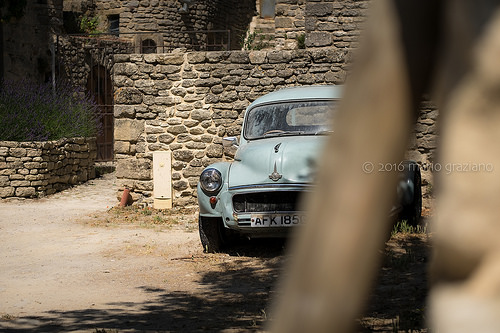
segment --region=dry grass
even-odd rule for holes
[[[113,227],[130,225],[131,226],[138,226],[146,228],[171,229],[194,231],[198,229],[197,218],[197,211],[192,209],[181,209],[159,210],[148,207],[144,208],[136,206],[121,207],[116,207],[109,209],[106,213],[92,214],[85,219],[84,223],[94,226],[101,227]]]

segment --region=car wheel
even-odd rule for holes
[[[222,248],[223,244],[223,240],[221,227],[221,222],[222,222],[220,218],[215,218],[205,217],[199,216],[199,230],[200,238],[204,251],[208,253],[215,253],[219,252]]]
[[[421,177],[421,173],[418,164],[414,163],[410,163],[409,168],[408,177],[413,183],[413,193],[411,202],[408,203],[403,206],[403,210],[401,215],[401,219],[406,221],[412,226],[417,226],[419,222],[421,217],[422,207],[422,200]]]

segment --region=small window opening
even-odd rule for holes
[[[116,35],[119,35],[119,26],[120,24],[119,19],[119,15],[117,14],[115,15],[110,15],[108,16],[109,28],[109,33]]]
[[[146,39],[142,41],[141,46],[141,53],[147,54],[152,53],[156,53],[156,48],[157,46],[155,41],[151,39]]]

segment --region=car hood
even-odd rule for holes
[[[253,185],[288,183],[310,183],[314,180],[316,168],[316,163],[327,136],[297,136],[279,137],[256,140],[248,142],[243,146],[239,148],[235,156],[235,160],[232,165],[230,170],[228,183],[230,187]]]

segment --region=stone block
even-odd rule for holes
[[[207,149],[206,153],[208,157],[219,158],[223,156],[223,146],[221,145],[215,144],[211,144]]]
[[[324,32],[312,32],[307,36],[306,41],[306,46],[311,47],[320,47],[332,45],[333,41],[331,34]]]
[[[172,155],[175,160],[177,160],[187,162],[191,161],[194,157],[194,153],[190,150],[175,150]]]
[[[206,79],[201,79],[197,80],[194,82],[196,86],[207,87],[209,87],[217,85],[221,83],[221,79],[217,78],[208,78]]]
[[[126,54],[115,54],[113,58],[115,64],[120,63],[122,63],[130,61],[130,55]]]
[[[137,142],[140,136],[140,135],[144,133],[144,120],[120,119],[115,119],[114,130],[114,136],[115,140]]]
[[[124,87],[118,89],[115,94],[115,104],[124,104],[128,105],[133,104],[139,104],[142,102],[143,98],[143,93],[141,93],[138,89],[129,87]]]
[[[35,196],[36,192],[35,188],[33,187],[17,187],[15,191],[15,195],[18,197],[31,197]]]
[[[316,3],[308,2],[306,5],[306,16],[317,17],[322,17],[331,15],[333,11],[333,5],[332,3],[324,2]]]
[[[170,96],[166,96],[164,97],[158,97],[154,98],[154,103],[157,105],[165,105],[170,106],[174,105],[176,101],[174,97]]]
[[[10,181],[8,176],[0,176],[0,188],[3,187],[9,186],[10,185]]]
[[[206,60],[206,53],[204,52],[192,52],[187,54],[187,59],[190,64],[195,64],[204,63]]]
[[[115,75],[114,78],[114,83],[116,87],[132,87],[134,82],[133,80],[128,77],[124,75]]]
[[[241,81],[241,77],[237,76],[227,76],[223,78],[222,78],[221,82],[223,86],[232,85],[239,85]]]
[[[233,51],[232,53],[231,51],[228,59],[231,63],[242,64],[249,63],[250,61],[248,52],[244,51]]]
[[[156,68],[156,73],[163,74],[172,74],[180,72],[180,66],[174,65],[158,65]]]
[[[14,148],[19,146],[19,143],[14,141],[0,141],[0,147]]]
[[[202,150],[206,148],[206,144],[201,142],[187,142],[185,145],[185,147],[191,150]]]
[[[136,114],[135,107],[131,105],[114,105],[113,109],[114,111],[114,117],[117,118],[134,118]]]
[[[15,192],[15,188],[13,187],[0,187],[0,197],[3,198],[10,197],[14,196]]]
[[[159,64],[166,65],[176,65],[179,69],[179,65],[182,65],[184,62],[184,54],[160,54],[156,56],[156,60]]]
[[[199,127],[196,127],[191,129],[190,128],[189,133],[192,135],[200,135],[205,133],[205,130],[204,129]]]
[[[284,17],[276,17],[275,20],[275,27],[279,29],[279,28],[283,28],[286,29],[286,28],[290,29],[294,27],[293,22],[294,22],[292,18]]]
[[[114,75],[120,75],[131,76],[138,73],[138,67],[136,64],[130,63],[116,63],[113,67]]]
[[[25,176],[30,174],[30,170],[25,168],[23,169],[18,169],[17,172],[19,174]]]
[[[26,156],[29,157],[38,157],[42,156],[42,150],[40,149],[27,149],[26,152]],[[1,151],[1,147],[0,150]],[[1,156],[1,153],[0,154]]]
[[[151,161],[147,159],[142,159],[129,158],[118,160],[116,164],[116,177],[121,178],[141,180],[151,180],[152,176]]]
[[[135,184],[135,188],[141,191],[153,191],[153,181],[136,181]]]
[[[30,182],[25,180],[13,180],[11,182],[11,186],[16,187],[30,186]],[[24,177],[22,178],[24,179]]]
[[[183,125],[178,125],[174,126],[171,126],[167,128],[167,132],[172,134],[174,135],[178,135],[182,133],[186,133],[188,132],[186,127]]]
[[[114,152],[117,153],[128,154],[130,151],[130,143],[126,141],[115,141],[114,144]]]
[[[172,184],[173,189],[179,191],[180,191],[184,190],[188,188],[188,183],[186,181],[182,180],[177,180],[179,181],[174,181]]]
[[[17,157],[17,158],[26,157],[27,151],[25,148],[10,148],[9,152],[10,156]]]
[[[68,183],[72,185],[76,185],[78,183],[79,179],[77,175],[71,175],[69,178]]]
[[[192,177],[199,177],[202,171],[203,171],[203,167],[187,167],[183,170],[182,174],[185,178]]]

